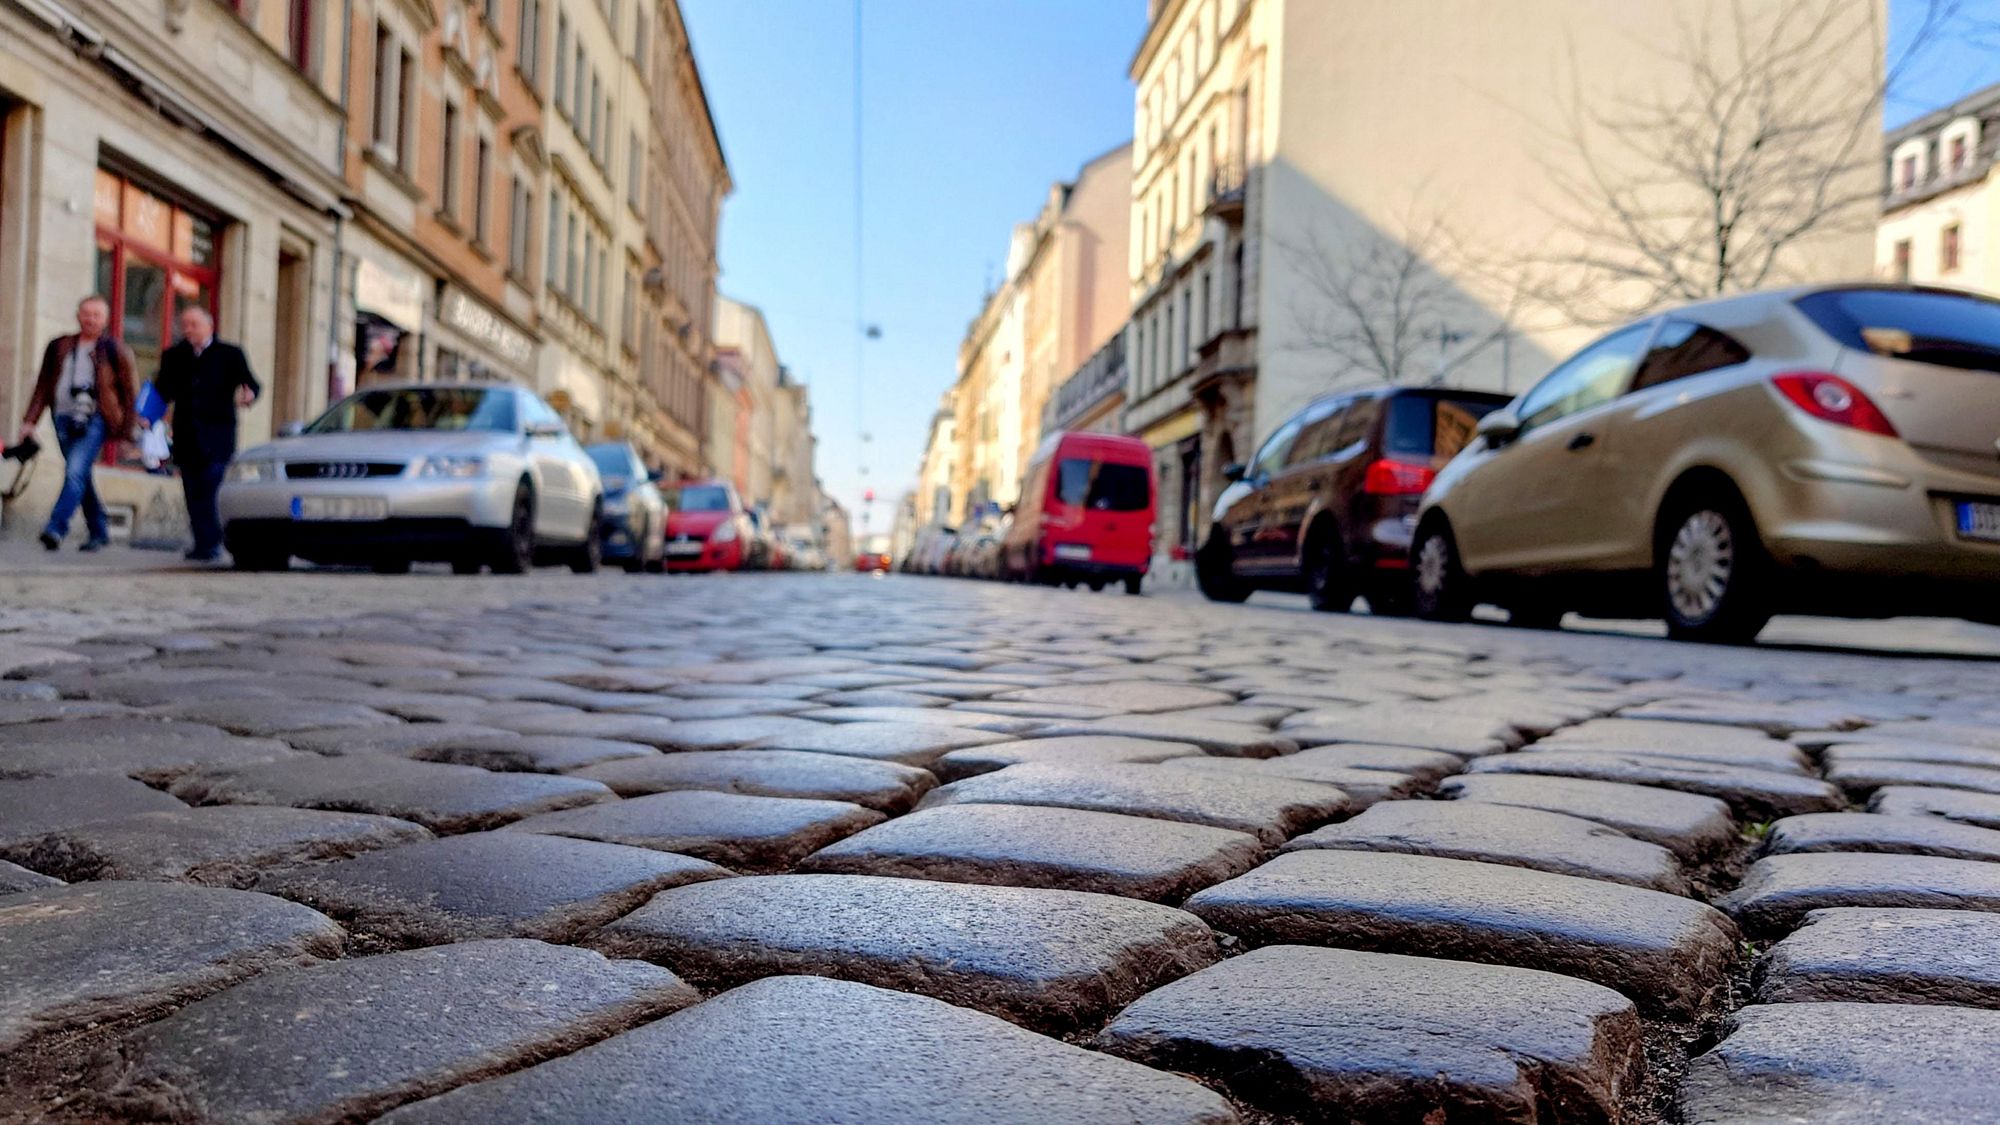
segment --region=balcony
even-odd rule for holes
[[[1247,178],[1245,165],[1240,157],[1232,157],[1217,163],[1210,172],[1204,214],[1231,223],[1241,222],[1244,213]]]

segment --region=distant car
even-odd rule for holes
[[[1877,285],[1821,285],[1742,295],[1687,306],[1619,328],[1566,360],[1512,404],[1483,418],[1475,441],[1441,471],[1424,500],[1413,551],[1415,608],[1426,617],[1460,620],[1482,599],[1499,603],[1524,624],[1554,625],[1563,612],[1663,616],[1673,638],[1728,642],[1750,641],[1775,612],[1867,617],[1929,613],[2000,623],[2000,301],[1951,290]]]
[[[381,572],[405,572],[414,561],[444,561],[464,575],[489,565],[496,573],[521,573],[543,558],[565,561],[577,572],[596,570],[603,500],[598,470],[554,410],[531,392],[507,384],[391,384],[365,389],[341,399],[301,430],[243,452],[228,469],[218,498],[226,544],[238,569],[282,570],[295,555],[315,562],[368,565]]]
[[[597,466],[602,480],[604,498],[601,537],[603,559],[622,563],[628,572],[657,571],[664,567],[667,513],[665,501],[637,450],[628,442],[607,442],[588,445],[585,450]]]
[[[905,561],[906,572],[923,575],[942,575],[945,556],[954,544],[956,533],[954,528],[938,525],[933,525],[920,530]]]
[[[745,555],[743,568],[749,570],[765,570],[779,568],[781,555],[775,545],[767,511],[761,506],[752,506],[745,511],[750,526],[745,542]]]
[[[1198,585],[1212,601],[1240,602],[1256,589],[1304,591],[1316,610],[1345,611],[1357,595],[1366,596],[1376,613],[1406,611],[1409,585],[1409,546],[1420,498],[1440,469],[1471,439],[1477,420],[1508,403],[1505,395],[1440,389],[1380,388],[1326,396],[1310,403],[1272,433],[1249,464],[1225,466],[1223,475],[1232,482],[1217,499],[1208,533],[1196,554]]]
[[[669,572],[731,571],[743,569],[752,524],[733,486],[724,480],[704,479],[681,482],[662,490],[668,509],[665,550]]]
[[[859,572],[885,572],[890,568],[891,560],[887,536],[871,536],[863,541],[855,560],[855,569]]]
[[[1082,583],[1097,591],[1109,582],[1122,582],[1129,594],[1138,594],[1151,562],[1156,499],[1150,447],[1134,437],[1064,431],[1050,436],[1032,457],[1025,472],[1020,502],[1001,548],[1004,576],[1040,583],[1076,585]]]

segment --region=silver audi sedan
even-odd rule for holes
[[[602,488],[598,470],[553,409],[528,390],[501,384],[410,384],[371,387],[349,395],[302,429],[242,453],[230,467],[218,498],[227,548],[239,570],[283,570],[294,555],[314,562],[367,565],[384,574],[406,571],[414,561],[448,561],[456,573],[521,573],[540,560],[564,562],[577,572],[595,571],[599,561]]]

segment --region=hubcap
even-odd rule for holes
[[[1448,579],[1449,558],[1446,544],[1442,536],[1434,535],[1425,540],[1420,548],[1417,563],[1417,579],[1420,590],[1434,597],[1442,592]]]
[[[1689,621],[1704,621],[1717,610],[1728,588],[1734,569],[1734,544],[1728,523],[1718,512],[1703,510],[1690,515],[1679,528],[1670,547],[1666,566],[1667,594],[1676,612]]]

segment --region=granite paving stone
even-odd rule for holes
[[[2000,727],[1990,722],[1984,723],[1921,720],[1885,722],[1868,728],[1856,736],[1872,740],[1883,739],[1947,742],[2000,750]]]
[[[1377,803],[1351,819],[1309,832],[1285,844],[1285,851],[1320,848],[1402,853],[1472,860],[1617,882],[1677,894],[1688,891],[1677,859],[1662,846],[1634,839],[1596,822],[1553,812],[1469,801],[1398,801]]]
[[[1357,743],[1339,743],[1319,746],[1284,756],[1281,761],[1292,764],[1391,772],[1408,775],[1427,785],[1464,768],[1465,759],[1445,752],[1397,746]]]
[[[1288,852],[1237,878],[1194,894],[1185,906],[1219,930],[1258,944],[1309,944],[1427,955],[1557,972],[1617,988],[1647,1012],[1685,1018],[1703,1011],[1723,986],[1725,971],[1735,956],[1736,928],[1725,915],[1702,903],[1652,890],[1508,866],[1429,856],[1328,850]]]
[[[1194,891],[1246,871],[1262,857],[1266,847],[1253,835],[1226,829],[1080,809],[992,804],[954,804],[925,809],[880,824],[823,848],[799,863],[802,872],[875,875],[1098,892],[1175,903]]]
[[[1911,761],[1838,759],[1830,762],[1824,771],[1828,779],[1856,798],[1863,797],[1884,786],[1915,786],[1960,789],[2000,796],[2000,769],[1985,769],[1974,766]]]
[[[1821,749],[1821,760],[1827,764],[1886,760],[1890,761],[1921,762],[1995,769],[2000,769],[2000,750],[1952,743],[1883,739],[1878,741],[1829,743]]]
[[[1018,764],[1037,762],[1077,765],[1128,763],[1157,763],[1173,758],[1201,754],[1202,750],[1194,744],[1115,736],[1072,736],[1001,741],[976,747],[953,750],[936,759],[929,767],[943,781],[953,781]]]
[[[256,737],[270,737],[290,732],[343,726],[360,727],[397,724],[396,717],[357,703],[316,701],[293,698],[266,699],[196,699],[153,708],[153,713],[169,718],[209,724],[240,735]]]
[[[2000,1009],[2000,915],[1973,911],[1878,908],[1841,908],[1811,911],[1796,931],[1771,947],[1757,967],[1758,1000],[1765,1003],[1820,1001],[1957,1005]]]
[[[402,947],[495,937],[530,937],[567,942],[641,905],[656,892],[693,881],[730,876],[730,871],[709,862],[666,852],[536,833],[481,832],[423,842],[267,876],[258,888],[310,905],[383,946]]]
[[[1896,815],[1925,815],[1939,817],[1984,828],[2000,829],[2000,794],[1991,794],[1955,789],[1899,785],[1880,788],[1871,797],[1868,806],[1869,812]]]
[[[0,896],[61,885],[61,880],[0,860]]]
[[[1010,735],[964,727],[916,722],[867,722],[863,723],[819,723],[812,728],[785,732],[756,740],[749,745],[754,749],[805,751],[858,757],[925,767],[951,751],[1007,743]]]
[[[1057,806],[1187,822],[1251,833],[1270,846],[1349,810],[1351,798],[1335,787],[1281,778],[1224,775],[1143,764],[1070,765],[1030,762],[948,784],[926,795],[919,807],[964,803]]]
[[[383,755],[324,757],[303,754],[298,759],[194,772],[176,782],[169,791],[191,804],[271,804],[377,814],[411,820],[441,834],[472,831],[543,813],[615,798],[602,784],[585,779],[518,773],[496,773],[469,767],[414,761]]]
[[[919,993],[997,1015],[1050,1034],[1090,1026],[1155,986],[1213,963],[1220,956],[1213,935],[1200,919],[1169,906],[1112,896],[1071,891],[834,874],[763,876],[698,883],[662,892],[645,906],[598,932],[592,944],[615,955],[638,956],[672,966],[700,985],[721,988],[764,976],[802,974],[828,976]]]
[[[783,715],[810,709],[822,705],[821,701],[810,702],[775,698],[719,698],[689,699],[649,696],[639,700],[624,701],[614,708],[601,708],[626,713],[651,715],[678,721],[705,721]]]
[[[677,790],[529,817],[507,827],[516,831],[545,833],[682,853],[743,871],[781,870],[826,844],[884,820],[883,814],[850,802],[753,796],[704,790]]]
[[[1810,1122],[1814,1125],[1952,1125],[1994,1121],[2000,1100],[2000,1079],[1991,1062],[2000,1050],[2000,1012],[1965,1007],[1837,1002],[1753,1005],[1731,1016],[1729,1034],[1714,1048],[1694,1059],[1679,1092],[1678,1114],[1689,1125],[1768,1125],[1780,1122]]]
[[[576,770],[573,775],[600,781],[624,797],[678,790],[712,790],[758,796],[787,797],[847,801],[893,815],[909,810],[937,781],[929,771],[898,763],[827,753],[754,749],[686,752],[624,759]]]
[[[158,1115],[185,1122],[332,1122],[364,1119],[405,1102],[570,1051],[697,1001],[695,992],[667,970],[637,962],[609,962],[591,951],[519,939],[468,942],[341,961],[253,978],[132,1033],[100,1064],[93,1083],[97,1104],[123,1116]],[[443,1013],[449,1013],[449,1034],[439,1033]]]
[[[356,855],[369,850],[430,839],[431,833],[414,823],[385,816],[272,806],[232,805],[149,812],[62,829],[25,842],[0,847],[0,855],[71,883],[89,880],[171,880],[226,887],[248,888],[263,868]]]
[[[807,713],[811,719],[826,723],[912,724],[930,726],[942,726],[1007,735],[1037,730],[1046,724],[1044,720],[948,707],[938,708],[916,707],[832,707]],[[772,730],[773,735],[787,732]]]
[[[1129,714],[1182,711],[1194,708],[1234,704],[1235,694],[1189,684],[1176,684],[1142,680],[1047,686],[1002,692],[995,699],[1024,702],[1084,705],[1102,707]]]
[[[411,756],[420,751],[469,739],[507,739],[522,737],[502,728],[455,722],[417,722],[392,725],[320,728],[286,732],[281,738],[297,749],[328,755],[381,753]]]
[[[1866,813],[1819,813],[1786,818],[1772,824],[1765,850],[1771,854],[1818,852],[1868,852],[1939,856],[2000,862],[2000,830],[1977,827],[1931,816]]]
[[[1443,709],[1420,709],[1414,706],[1371,704],[1353,709],[1298,712],[1279,723],[1279,733],[1295,738],[1302,747],[1351,742],[1407,746],[1442,751],[1468,758],[1502,752],[1521,745],[1522,735],[1514,725],[1500,720]]]
[[[812,975],[756,980],[703,1003],[562,1058],[405,1107],[382,1119],[383,1125],[439,1125],[506,1120],[532,1125],[592,1125],[610,1121],[703,1122],[709,1125],[818,1125],[829,1122],[893,1125],[1228,1125],[1238,1119],[1222,1097],[1186,1079],[1035,1034],[997,1018],[922,996]]]
[[[343,933],[331,920],[305,907],[264,895],[244,891],[155,882],[99,882],[24,891],[0,899],[0,988],[0,1053],[37,1037],[144,1014],[209,993],[259,971],[340,955]]]
[[[1610,988],[1542,971],[1339,949],[1274,946],[1255,950],[1164,986],[1127,1007],[1094,1040],[1100,1048],[1164,1070],[1190,1073],[1217,1083],[1251,1105],[1298,1120],[1500,1122],[1618,1120],[1640,1082],[1644,1056],[1640,1021],[1631,1002]]]
[[[147,781],[165,782],[196,767],[268,762],[303,756],[276,740],[239,737],[205,724],[119,717],[24,725],[8,729],[0,742],[0,779],[46,777],[82,774],[121,774]]]
[[[715,750],[736,748],[760,742],[779,741],[789,738],[808,738],[824,728],[824,724],[790,716],[754,716],[744,718],[677,721],[667,735],[657,743],[664,750]]]
[[[867,706],[874,707],[925,708],[944,707],[952,701],[945,696],[923,694],[910,691],[879,688],[826,693],[815,697],[810,703],[818,706],[835,707]]]
[[[1069,736],[1109,736],[1180,742],[1195,745],[1207,754],[1260,758],[1296,752],[1301,744],[1288,736],[1262,727],[1181,719],[1170,713],[1126,716],[1077,722],[1053,722],[1036,731],[1036,737]]]
[[[1204,756],[1174,758],[1161,763],[1162,768],[1193,770],[1222,776],[1293,780],[1337,787],[1350,797],[1350,808],[1357,810],[1379,801],[1416,796],[1430,786],[1413,776],[1382,770],[1350,768],[1303,758],[1309,751],[1269,759],[1251,759]]]
[[[133,714],[133,709],[117,703],[82,700],[0,700],[0,727],[30,723],[37,723],[68,719],[104,717]]]
[[[1622,719],[1598,719],[1561,729],[1523,749],[1534,751],[1598,751],[1684,759],[1773,770],[1784,773],[1801,774],[1808,771],[1810,762],[1796,745],[1745,728],[1686,722],[1650,721]]]
[[[2000,865],[1976,860],[1909,855],[1838,852],[1815,852],[1768,856],[1753,863],[1737,888],[1718,900],[1717,905],[1729,911],[1748,932],[1769,934],[1790,929],[1810,910],[1838,907],[1900,907],[2000,911]]]
[[[1450,777],[1439,783],[1439,795],[1451,799],[1549,811],[1595,821],[1639,839],[1668,848],[1685,862],[1695,862],[1729,845],[1737,836],[1736,824],[1727,804],[1715,798],[1638,785],[1550,776],[1493,774]]]
[[[1839,790],[1824,781],[1761,769],[1624,753],[1588,751],[1547,751],[1501,755],[1478,760],[1468,765],[1468,772],[1569,777],[1645,785],[1716,797],[1728,803],[1737,814],[1752,820],[1766,820],[1802,813],[1839,810],[1844,803]]]
[[[172,796],[124,776],[79,774],[56,777],[0,780],[0,848],[52,832],[98,821],[116,819],[137,813],[183,809],[187,806]]]
[[[555,711],[539,711],[523,714],[503,714],[477,720],[521,734],[583,738],[635,743],[658,748],[672,748],[676,745],[670,733],[681,725],[673,720],[651,715],[582,711],[563,709]]]

